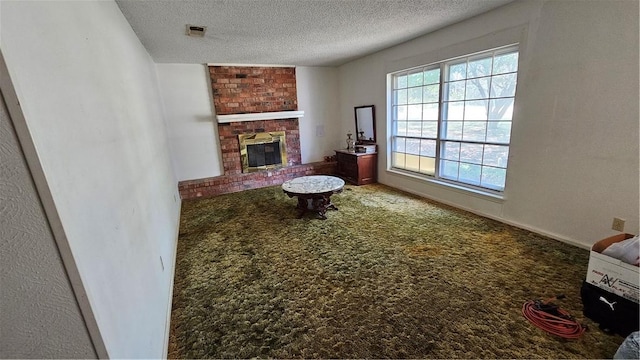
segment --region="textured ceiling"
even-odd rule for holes
[[[155,1],[115,0],[143,44],[157,63],[278,64],[309,66],[335,66],[436,30],[443,27],[501,6],[513,0],[251,0],[191,0]],[[204,38],[189,37],[184,34],[186,24],[208,27]]]

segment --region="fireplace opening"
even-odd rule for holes
[[[257,167],[273,165],[278,165],[282,163],[280,151],[280,142],[278,141],[268,144],[261,144],[247,145],[247,151],[248,165],[251,169],[251,167]]]
[[[269,132],[245,134],[238,135],[240,146],[240,150],[242,165],[242,172],[245,173],[278,168],[286,166],[287,162],[286,155],[285,131],[277,131],[275,132]]]

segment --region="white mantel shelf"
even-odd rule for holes
[[[301,118],[304,116],[304,111],[283,111],[279,112],[273,112],[251,113],[240,114],[222,115],[217,115],[217,123],[243,122],[248,121],[271,120],[276,119]]]

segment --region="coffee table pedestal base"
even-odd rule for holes
[[[338,208],[331,202],[330,197],[334,192],[323,194],[297,194],[287,193],[288,196],[291,197],[297,196],[298,202],[296,208],[298,212],[298,218],[302,218],[306,212],[312,212],[317,213],[319,219],[325,220],[326,216],[325,214],[327,210],[338,210]]]

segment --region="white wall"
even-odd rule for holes
[[[312,162],[323,161],[325,156],[330,156],[335,154],[334,150],[346,147],[346,131],[343,135],[340,131],[340,125],[343,121],[339,115],[338,78],[337,68],[329,67],[296,67],[296,79],[298,106],[299,110],[305,111],[304,116],[299,121],[301,156],[303,164]],[[352,116],[354,130],[355,132],[355,121]]]
[[[167,121],[171,156],[176,176],[179,181],[198,179],[222,175],[223,171],[215,112],[212,100],[210,80],[207,66],[200,64],[156,64],[156,68]]]
[[[597,2],[528,1],[514,3],[414,40],[339,67],[341,110],[342,119],[353,111],[353,107],[365,103],[375,104],[380,153],[378,174],[380,182],[447,203],[586,247],[603,237],[615,233],[610,229],[613,216],[626,218],[626,232],[638,233],[639,229],[638,12],[638,1]],[[510,43],[514,39],[520,43],[520,67],[504,201],[497,201],[386,171],[387,124],[386,74],[392,71],[458,56],[480,50]],[[342,126],[342,132],[352,125],[348,120]]]
[[[171,302],[172,277],[180,206],[176,180],[171,168],[166,132],[154,65],[114,1],[68,2],[13,2],[1,1],[1,48],[45,176],[61,223],[52,225],[56,239],[63,238],[67,241],[81,281],[86,294],[76,294],[80,303],[89,302],[100,335],[91,334],[99,356],[118,358],[159,358],[164,356]],[[107,353],[99,349],[102,339]]]
[[[0,358],[96,358],[95,352],[52,234],[4,103],[0,97],[0,184],[0,261]]]

